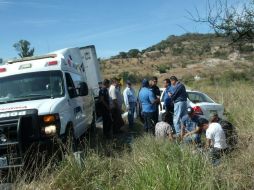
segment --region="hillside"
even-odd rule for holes
[[[243,77],[247,80],[252,80],[254,54],[253,51],[253,44],[247,44],[243,46],[231,46],[228,41],[222,37],[218,37],[213,34],[186,34],[181,36],[170,36],[165,40],[164,40],[159,43],[140,51],[134,49],[127,52],[120,52],[119,54],[101,62],[101,67],[105,78],[122,77],[125,79],[129,78],[135,82],[139,82],[142,78],[155,75],[161,80],[172,75],[176,75],[177,76],[186,82],[193,80],[196,75],[202,78],[214,79],[219,78],[223,75],[226,74],[228,78]]]

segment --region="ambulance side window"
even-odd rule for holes
[[[69,73],[65,73],[67,87],[68,93],[70,97],[70,98],[74,98],[78,96],[77,95],[76,89],[74,85],[73,81],[70,74]]]

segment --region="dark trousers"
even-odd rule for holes
[[[124,126],[124,122],[121,115],[121,110],[120,112],[119,108],[112,108],[111,113],[112,113],[113,125],[113,133],[117,133],[120,132],[120,128],[123,126]]]
[[[174,106],[172,105],[173,106],[166,107],[165,117],[165,121],[172,126],[170,127],[173,127],[173,122],[174,110]]]
[[[213,165],[216,165],[220,163],[220,160],[222,156],[228,153],[228,149],[226,148],[227,149],[212,148],[210,154],[211,160]]]
[[[109,137],[111,136],[112,131],[111,127],[112,125],[112,121],[109,111],[102,111],[104,112],[100,112],[102,113],[103,123],[103,132],[104,136]]]
[[[155,134],[156,116],[157,112],[143,112],[144,118],[144,128],[146,132],[152,132],[152,134]]]
[[[154,114],[154,120],[155,124],[158,123],[159,112],[159,108],[157,104],[156,106],[156,110]]]

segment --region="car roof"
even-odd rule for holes
[[[186,89],[187,92],[194,92],[199,93],[203,93],[203,92],[189,89]],[[160,88],[160,91],[163,91],[167,88]]]

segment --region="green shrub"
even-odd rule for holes
[[[172,48],[172,53],[174,56],[178,56],[182,54],[184,50],[184,47],[183,47],[179,46],[181,47],[176,47]]]
[[[134,84],[140,84],[144,78],[148,79],[152,78],[152,75],[146,74],[148,75],[144,75],[137,73],[131,73],[127,71],[123,71],[125,72],[121,72],[118,76],[120,78],[121,78],[125,81],[129,80]]]
[[[224,51],[218,50],[220,51],[216,51],[213,55],[213,57],[223,59],[227,59],[228,55],[228,53]]]
[[[167,70],[171,68],[170,67],[166,65],[159,65],[158,67],[157,65],[157,70],[158,70],[160,74],[165,73],[167,73]]]

